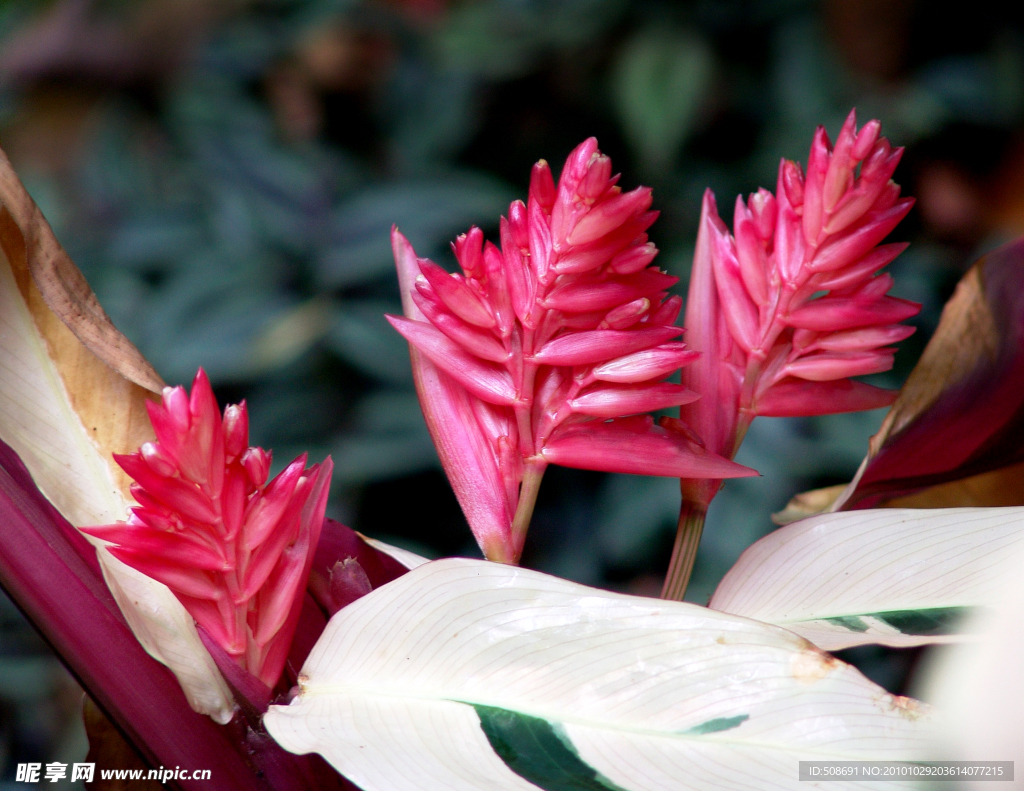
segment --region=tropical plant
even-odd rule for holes
[[[743,789],[793,786],[797,759],[929,759],[937,756],[929,707],[885,691],[824,650],[869,642],[898,645],[961,639],[957,617],[994,599],[993,571],[1022,540],[1019,509],[952,511],[861,510],[820,515],[784,528],[750,548],[707,607],[605,592],[508,565],[459,558],[432,562],[364,539],[322,515],[330,462],[307,470],[302,457],[267,485],[269,458],[248,443],[244,408],[219,409],[202,372],[190,393],[169,387],[111,322],[8,165],[1,160],[0,197],[9,219],[0,230],[3,321],[0,415],[2,505],[9,517],[0,537],[0,582],[77,673],[94,699],[151,765],[207,766],[223,788],[344,788],[349,777],[368,790],[438,788]],[[665,343],[678,334],[658,311],[672,302],[614,266],[651,253],[632,230],[614,241],[636,249],[595,256],[604,272],[544,284],[540,268],[531,272],[549,293],[504,301],[497,286],[526,271],[521,253],[551,262],[542,245],[518,244],[514,203],[501,251],[460,242],[465,278],[451,277],[416,259],[405,239],[394,237],[410,311],[415,287],[423,314],[396,321],[434,368],[416,360],[419,375],[447,388],[422,387],[426,411],[495,395],[454,389],[467,344],[487,345],[449,317],[511,339],[547,310],[555,329],[533,353],[534,372],[557,392],[568,368],[588,384],[552,403],[569,406],[568,428],[599,438],[636,407],[653,408],[649,379],[677,369],[687,350]],[[860,475],[832,508],[855,502],[866,480],[880,497],[887,477],[879,459],[900,457],[919,424],[971,416],[984,437],[998,439],[1020,410],[1021,390],[1001,385],[988,392],[988,410],[964,400],[982,371],[1010,383],[1018,363],[1021,246],[994,253],[966,278],[919,370],[894,406],[894,415]],[[971,436],[954,460],[936,471],[930,457],[901,467],[893,492],[1004,470],[998,443]],[[594,238],[575,239],[581,247],[618,231],[606,159],[585,147],[578,160],[606,180],[593,209],[580,170],[569,168],[566,205],[579,212],[562,232],[567,243],[593,211]],[[662,461],[736,471],[736,465],[705,453],[680,422],[640,420],[628,430],[649,441],[625,443]],[[959,326],[987,320],[984,354],[945,366]],[[543,350],[562,339],[571,353],[613,341],[609,357],[543,359]],[[496,457],[518,416],[514,399],[487,448]],[[597,369],[645,375],[636,383],[592,384],[587,378]],[[883,295],[856,293],[848,312],[877,314]],[[606,395],[616,414],[575,407],[590,391]],[[537,228],[557,229],[555,203],[540,202]],[[617,299],[591,312],[570,309],[607,290]],[[631,305],[637,321],[621,329],[610,324],[621,304]],[[494,416],[470,402],[447,422],[466,417]],[[561,286],[575,291],[562,308],[551,302]],[[644,345],[616,346],[624,334],[642,337]],[[622,202],[632,220],[642,192]],[[830,373],[855,373],[828,357]],[[665,436],[687,437],[668,454]],[[628,455],[614,443],[612,464]],[[688,394],[673,384],[670,401]],[[244,566],[250,551],[260,572]],[[565,316],[587,316],[577,328]]]
[[[678,280],[649,265],[658,252],[645,232],[657,215],[650,211],[651,190],[641,187],[623,194],[610,162],[592,137],[576,148],[568,158],[556,188],[548,163],[542,160],[533,168],[529,202],[514,201],[500,223],[502,249],[484,243],[482,231],[475,227],[453,244],[464,274],[452,276],[428,260],[417,260],[409,241],[393,230],[393,241],[406,318],[388,317],[413,348],[413,369],[421,404],[440,456],[476,538],[488,559],[514,563],[519,559],[543,474],[549,463],[598,470],[679,477],[729,478],[756,474],[705,450],[702,442],[677,421],[655,422],[646,412],[693,402],[700,394],[666,380],[698,356],[674,339],[684,331],[674,325],[683,302],[665,291]]]
[[[776,196],[763,188],[745,202],[738,196],[732,236],[718,217],[713,194],[706,192],[686,311],[690,343],[704,356],[684,373],[684,381],[705,397],[680,412],[704,440],[710,450],[733,457],[755,416],[805,416],[872,409],[893,403],[897,395],[850,378],[891,369],[896,343],[914,333],[914,328],[897,324],[917,313],[921,305],[886,295],[893,285],[892,276],[877,273],[908,247],[904,244],[879,245],[913,206],[913,199],[899,199],[900,189],[891,179],[903,152],[881,137],[879,121],[871,121],[857,131],[855,112],[850,112],[833,148],[823,127],[816,131],[805,176],[796,162],[780,162]],[[708,507],[721,483],[684,479],[679,528],[662,596],[682,600],[689,580]]]

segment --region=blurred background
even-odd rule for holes
[[[987,0],[679,0],[1,0],[0,5],[0,144],[114,321],[172,384],[187,383],[202,364],[223,402],[248,399],[254,442],[273,449],[278,467],[306,449],[317,460],[330,453],[336,464],[330,514],[361,531],[430,556],[479,555],[435,456],[413,391],[406,347],[381,316],[400,311],[387,230],[396,222],[421,253],[452,267],[448,241],[474,223],[493,233],[510,200],[525,195],[531,163],[543,156],[556,167],[583,138],[595,134],[629,187],[650,184],[662,215],[650,234],[685,294],[702,191],[713,187],[724,210],[738,194],[774,186],[779,157],[804,160],[817,123],[834,133],[854,105],[862,122],[878,116],[889,139],[908,150],[895,178],[919,203],[893,237],[914,243],[893,266],[897,295],[924,303],[916,335],[902,345],[895,370],[872,381],[896,388],[911,369],[958,277],[978,254],[1024,231],[1024,13]],[[671,547],[679,500],[677,481],[551,468],[545,477],[524,564],[589,584],[657,596]],[[742,550],[773,527],[768,516],[799,491],[849,480],[881,413],[807,419],[758,419],[737,458],[764,477],[728,483],[712,508],[688,599],[703,603]],[[11,604],[0,598],[0,789],[12,786],[16,761],[81,760],[80,691]],[[844,653],[881,684],[900,690],[919,653],[862,649]]]

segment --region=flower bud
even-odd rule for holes
[[[635,324],[649,311],[651,304],[650,300],[646,298],[640,298],[612,309],[605,317],[605,324],[612,329],[625,329]]]
[[[150,442],[146,442],[141,446],[140,451],[146,462],[153,471],[164,477],[173,477],[176,473],[176,466],[173,459],[170,458],[158,443]]]
[[[271,461],[271,456],[264,449],[257,447],[250,447],[242,454],[241,462],[249,477],[254,486],[259,487],[266,482],[269,472]]]
[[[649,265],[658,253],[658,248],[652,243],[649,242],[630,247],[616,255],[610,262],[610,268],[619,274],[629,274],[640,271]]]
[[[880,121],[876,120],[872,120],[863,126],[857,135],[856,139],[851,152],[853,159],[859,161],[864,159],[874,146],[879,137],[881,126]]]
[[[228,406],[224,413],[223,424],[225,448],[225,454],[228,460],[233,459],[241,454],[248,446],[248,436],[249,430],[247,408],[244,400],[241,404]]]
[[[602,195],[606,189],[611,175],[611,159],[603,154],[595,154],[591,159],[587,173],[578,188],[578,194],[583,200],[593,201]]]
[[[476,279],[480,279],[482,272],[482,250],[484,238],[482,231],[474,225],[467,233],[458,236],[452,246],[457,260],[467,276]]]
[[[783,185],[790,204],[795,208],[803,205],[804,195],[804,183],[802,171],[799,164],[791,161],[786,161],[783,167]]]
[[[521,201],[517,200],[510,205],[508,218],[509,228],[513,242],[521,251],[529,251],[529,235],[526,205]]]
[[[189,406],[189,399],[183,387],[179,386],[173,388],[165,387],[162,394],[164,406],[170,417],[173,428],[180,433],[188,432],[191,422]]]
[[[753,216],[758,235],[762,240],[767,241],[773,237],[777,215],[777,203],[774,195],[768,190],[761,188],[758,192],[751,195],[749,201],[749,209]]]
[[[529,191],[529,199],[538,203],[546,213],[550,212],[555,200],[556,192],[549,164],[543,158],[533,166]]]

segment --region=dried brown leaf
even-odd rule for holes
[[[145,401],[163,388],[164,382],[132,343],[112,324],[85,279],[55,237],[49,225],[14,172],[7,157],[0,150],[0,246],[10,263],[18,288],[58,370],[71,404],[92,438],[106,458],[124,495],[128,496],[128,479],[112,461],[111,453],[130,453],[154,436],[145,409]]]
[[[792,497],[783,510],[773,513],[770,518],[774,524],[781,526],[827,511],[846,488],[846,483],[807,491]]]
[[[1024,502],[1024,340],[1024,239],[982,257],[965,275],[943,311],[940,324],[881,427],[869,443],[869,452],[854,480],[829,510],[842,510],[900,504],[904,507],[923,507],[1018,504]]]
[[[138,350],[112,325],[85,280],[56,239],[47,223],[0,151],[0,434],[0,438],[19,455],[39,489],[74,527],[105,524],[125,519],[132,500],[128,479],[113,460],[112,453],[131,453],[154,435],[144,406],[164,384]],[[172,668],[193,708],[226,723],[233,709],[229,691],[197,634],[193,619],[166,586],[117,561],[97,540],[97,555],[105,580],[134,634],[152,656]]]

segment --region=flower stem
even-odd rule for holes
[[[528,461],[525,466],[518,502],[511,529],[514,557],[513,562],[517,564],[521,554],[536,502],[540,486],[547,464],[546,462]]]
[[[675,542],[671,559],[660,598],[678,601],[682,601],[692,572],[706,516],[706,504],[683,499]]]

